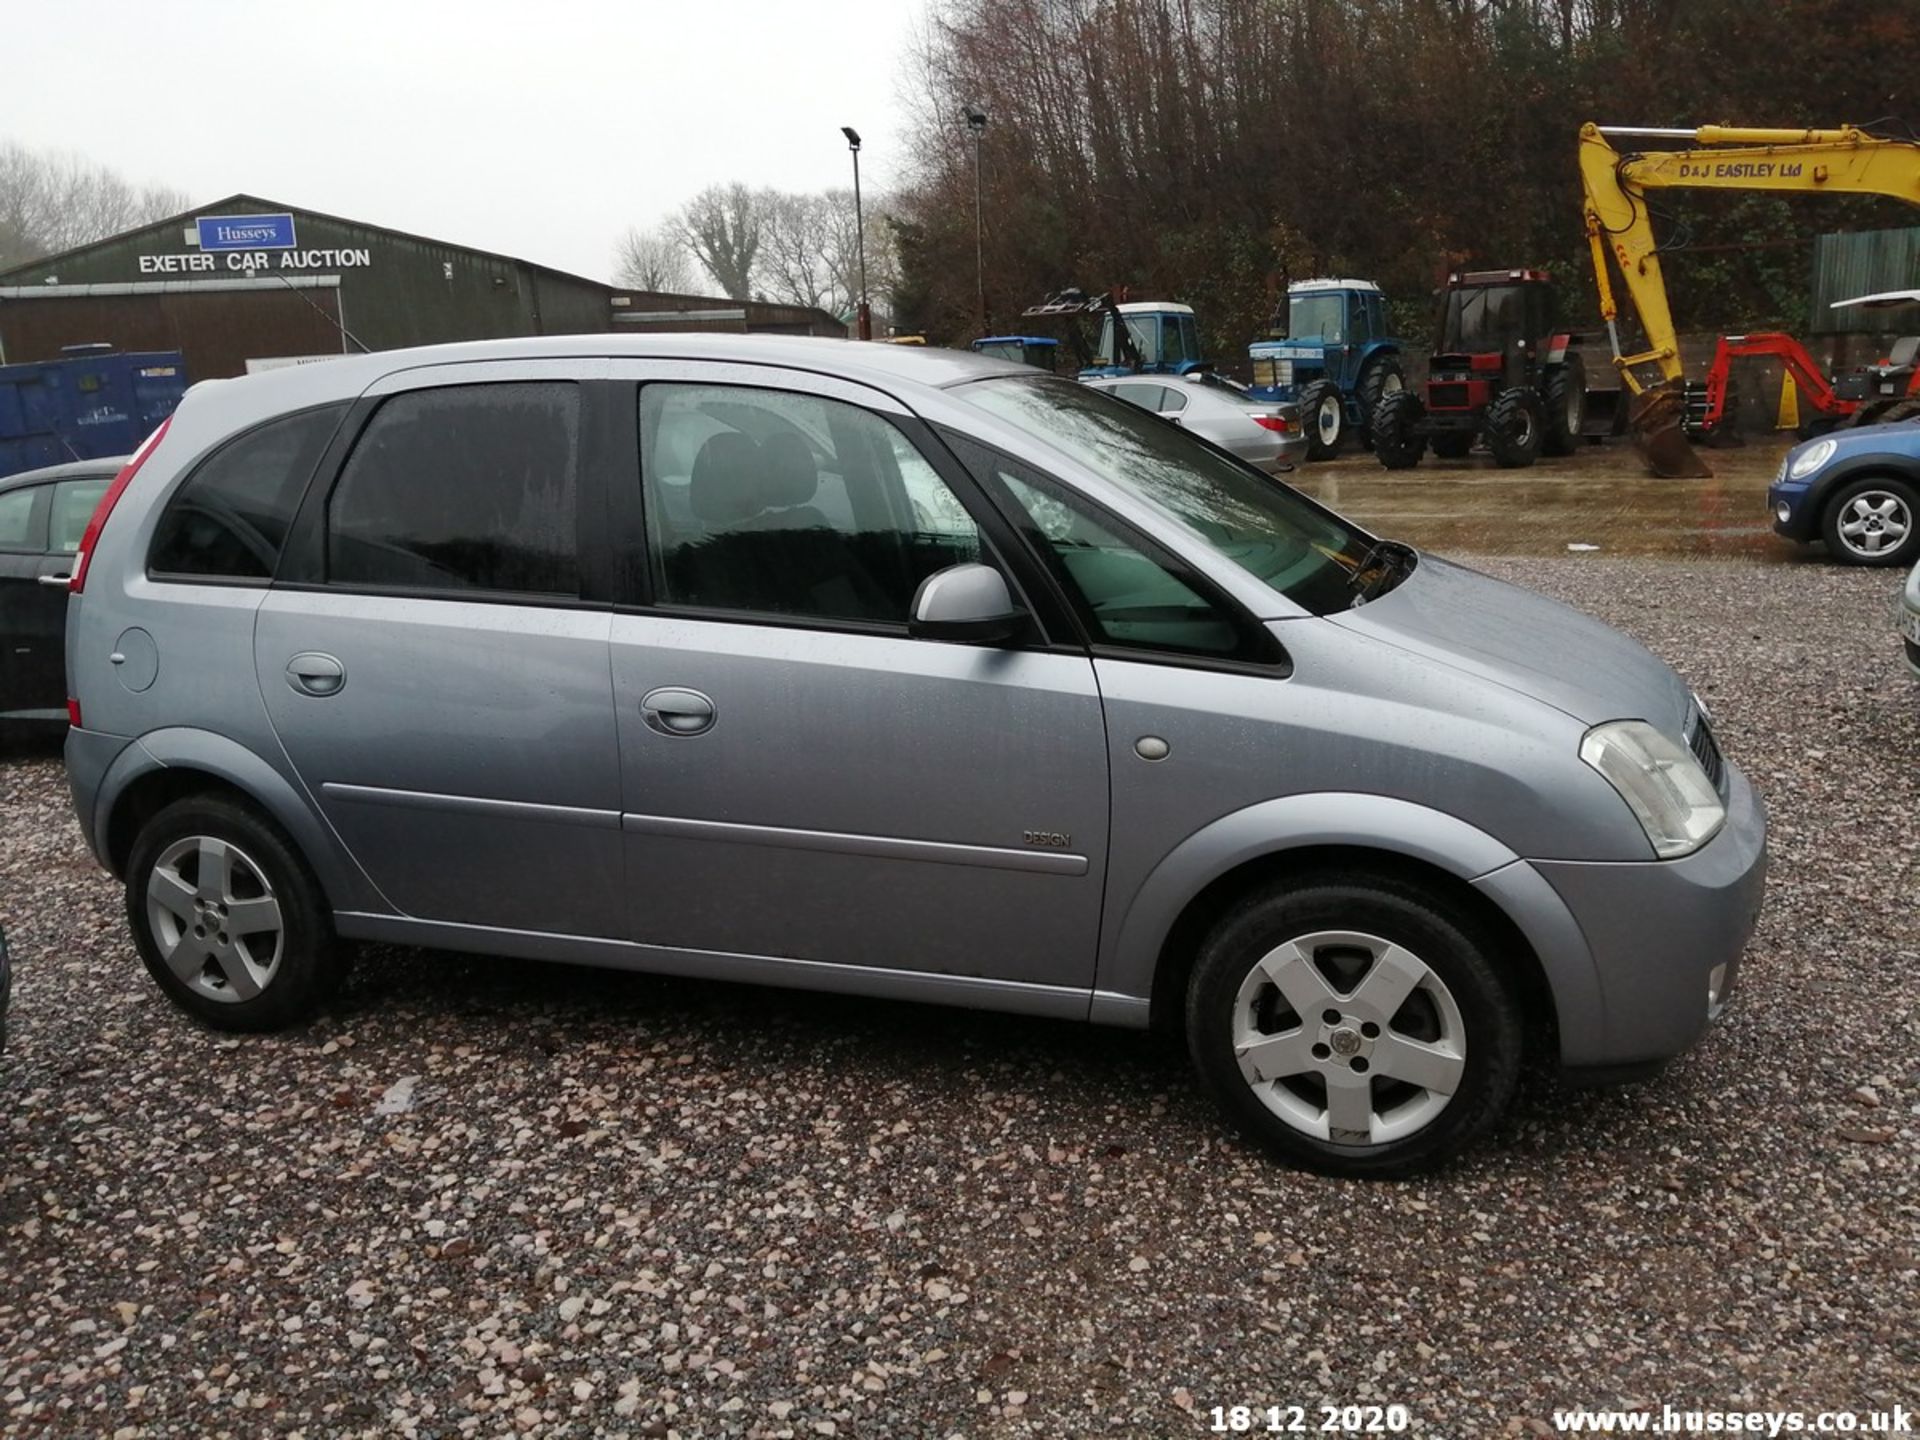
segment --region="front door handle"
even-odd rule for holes
[[[662,687],[649,692],[640,701],[643,718],[648,727],[660,734],[672,737],[687,737],[699,735],[710,729],[715,721],[715,710],[712,700],[701,692],[679,687]]]
[[[335,657],[317,652],[306,652],[294,656],[288,663],[286,671],[289,685],[298,692],[322,698],[336,694],[343,688],[346,676],[344,664]]]

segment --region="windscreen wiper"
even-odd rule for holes
[[[1349,578],[1350,587],[1355,591],[1354,606],[1363,605],[1390,589],[1412,571],[1417,561],[1417,551],[1402,542],[1384,539],[1375,542],[1362,556]]]

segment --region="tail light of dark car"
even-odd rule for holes
[[[84,531],[75,557],[68,589],[71,594],[82,593],[92,557],[99,538],[112,511],[134,477],[164,436],[172,421],[169,416],[140,446],[110,484],[98,503]]]

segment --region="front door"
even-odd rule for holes
[[[324,528],[321,583],[276,587],[258,611],[255,651],[260,690],[289,759],[354,857],[395,908],[417,919],[615,939],[622,935],[619,759],[608,665],[609,605],[589,599],[579,544],[586,495],[582,384],[522,376],[505,366],[491,383],[415,384],[378,404],[324,502],[310,499],[299,524]]]
[[[953,562],[1005,563],[977,523],[978,499],[962,496],[927,459],[925,433],[889,398],[838,381],[783,381],[778,372],[684,365],[639,389],[647,563],[652,604],[614,619],[612,661],[621,750],[631,936],[646,945],[1051,987],[1056,1000],[1091,990],[1107,847],[1107,758],[1102,711],[1089,657],[1079,649],[991,648],[910,638],[906,624],[919,582]]]

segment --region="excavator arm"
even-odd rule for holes
[[[1645,193],[1648,189],[1680,187],[1799,193],[1854,193],[1888,195],[1920,206],[1920,143],[1876,136],[1852,126],[1826,130],[1759,129],[1713,126],[1685,129],[1603,127],[1590,123],[1581,128],[1579,158],[1585,202],[1585,222],[1601,305],[1622,382],[1635,398],[1629,420],[1634,439],[1657,475],[1709,475],[1684,435],[1684,373]],[[1648,348],[1630,355],[1621,351],[1611,270],[1615,266],[1645,335]],[[1634,136],[1688,142],[1685,149],[1617,152],[1609,136]]]

